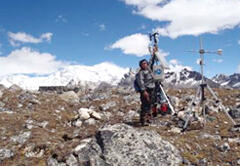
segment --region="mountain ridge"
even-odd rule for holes
[[[4,76],[0,77],[0,83],[7,87],[9,87],[14,84],[19,86],[24,89],[33,90],[37,90],[41,86],[65,86],[69,84],[69,82],[76,85],[89,85],[94,88],[101,84],[101,82],[105,82],[112,85],[127,86],[133,87],[133,83],[137,70],[126,68],[122,68],[112,63],[105,62],[94,66],[74,65],[66,67],[47,76],[39,76],[33,77],[21,74]],[[164,83],[169,87],[183,88],[194,87],[198,86],[201,82],[202,77],[200,73],[189,68],[188,67],[180,69],[172,67],[171,69],[165,71],[165,78]],[[235,73],[231,75],[218,74],[210,79],[211,78],[203,77],[208,85],[214,88],[220,88],[218,87],[229,88],[240,88],[240,73]]]

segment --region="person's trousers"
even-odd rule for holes
[[[151,116],[151,112],[153,105],[155,102],[155,93],[154,89],[148,89],[145,91],[147,91],[149,95],[149,99],[150,99],[149,101],[144,97],[143,92],[140,94],[141,104],[140,121],[143,122],[145,121],[145,119],[146,116]]]

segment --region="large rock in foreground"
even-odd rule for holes
[[[157,165],[166,166],[172,165],[173,166],[180,165],[182,161],[181,157],[178,150],[170,143],[162,139],[160,135],[153,131],[148,131],[141,129],[134,128],[130,126],[123,124],[116,124],[114,125],[107,125],[100,129],[95,138],[91,139],[91,141],[83,141],[83,144],[78,145],[75,149],[75,154],[77,154],[79,161],[81,165],[110,165],[127,166],[144,165],[153,166]]]

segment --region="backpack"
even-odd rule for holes
[[[139,83],[138,85],[139,73],[138,71],[135,76],[134,83],[134,88],[137,93],[139,93],[141,91],[140,88]]]

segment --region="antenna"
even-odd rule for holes
[[[202,78],[201,83],[198,88],[194,99],[192,101],[190,105],[190,113],[186,120],[182,131],[185,131],[187,127],[190,120],[190,114],[192,114],[193,110],[193,106],[197,100],[198,96],[200,99],[200,106],[202,109],[202,113],[204,117],[204,124],[206,120],[205,114],[206,110],[206,103],[205,93],[204,89],[206,88],[215,99],[221,109],[222,110],[223,110],[229,119],[230,119],[234,126],[240,126],[236,124],[236,123],[229,114],[226,109],[217,96],[208,84],[206,83],[205,82],[203,74],[204,56],[205,53],[211,54],[215,54],[222,55],[222,49],[218,49],[217,51],[206,51],[203,49],[202,38],[201,36],[199,40],[199,45],[200,49],[198,51],[192,50],[186,52],[200,53],[200,63],[199,63],[201,67],[201,74]]]
[[[204,49],[203,48],[202,43],[202,37],[200,37],[199,42],[200,46],[200,50]]]
[[[203,71],[204,59],[204,55],[205,53],[210,54],[215,54],[222,55],[222,51],[223,53],[222,49],[219,49],[215,51],[204,50],[203,46],[202,37],[200,37],[199,40],[199,50],[189,50],[185,52],[199,53],[200,55],[200,61],[199,63],[201,67],[201,73],[202,81],[201,79],[202,84],[205,82],[204,77]]]
[[[149,37],[151,46],[149,46],[149,51],[151,55],[154,51],[152,50],[154,49],[158,51],[155,51],[155,56],[157,61],[159,61],[163,69],[169,69],[169,66],[165,58],[162,54],[159,53],[158,48],[158,41],[159,33],[157,32],[153,32],[155,33],[149,33]]]

